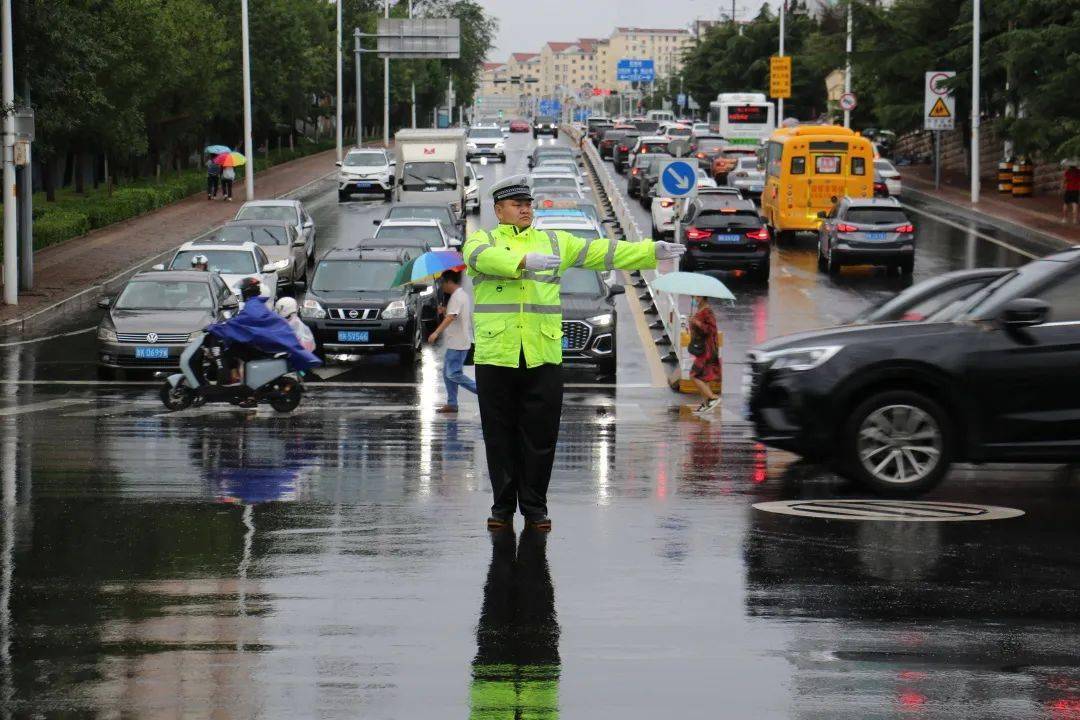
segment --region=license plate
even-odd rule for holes
[[[563,349],[568,349],[569,347],[569,338],[564,336],[562,339],[561,344]]]
[[[720,243],[736,243],[741,241],[741,235],[737,234],[720,234],[715,236],[715,240]]]
[[[371,182],[357,182],[356,184],[358,188],[367,188],[371,187],[375,184]]]
[[[868,239],[878,241],[885,240],[887,234],[883,232],[868,232],[867,235]]]
[[[344,343],[365,343],[369,341],[369,331],[338,331],[338,341]]]
[[[138,359],[167,359],[169,356],[169,350],[165,347],[135,347],[135,357]]]

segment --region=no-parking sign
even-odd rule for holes
[[[956,102],[952,92],[946,87],[946,83],[957,75],[954,71],[930,71],[925,74],[926,81],[924,97],[924,128],[928,130],[953,130],[955,126]]]

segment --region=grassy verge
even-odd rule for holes
[[[55,202],[48,202],[43,192],[34,194],[33,226],[35,250],[57,244],[99,228],[128,219],[205,191],[206,175],[203,169],[193,169],[178,173],[163,174],[160,184],[151,178],[115,186],[110,197],[103,185],[79,195],[70,188],[58,189]],[[295,159],[333,148],[332,142],[305,144],[294,149],[271,150],[268,156],[257,156],[254,163],[256,172]],[[236,186],[242,188],[244,167],[237,170]]]

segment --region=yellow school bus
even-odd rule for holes
[[[871,142],[850,129],[831,125],[800,125],[776,129],[767,141],[765,149],[766,182],[761,201],[762,212],[777,241],[796,231],[817,231],[821,221],[817,213],[832,209],[834,199],[847,195],[854,197],[873,197],[873,164],[874,150]]]

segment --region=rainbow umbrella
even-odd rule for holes
[[[246,164],[246,157],[240,153],[231,151],[222,153],[214,157],[214,162],[221,167],[238,167]]]
[[[411,260],[402,266],[395,277],[392,286],[396,287],[404,284],[430,281],[437,277],[443,272],[450,269],[463,269],[465,265],[462,255],[454,250],[427,252]]]

